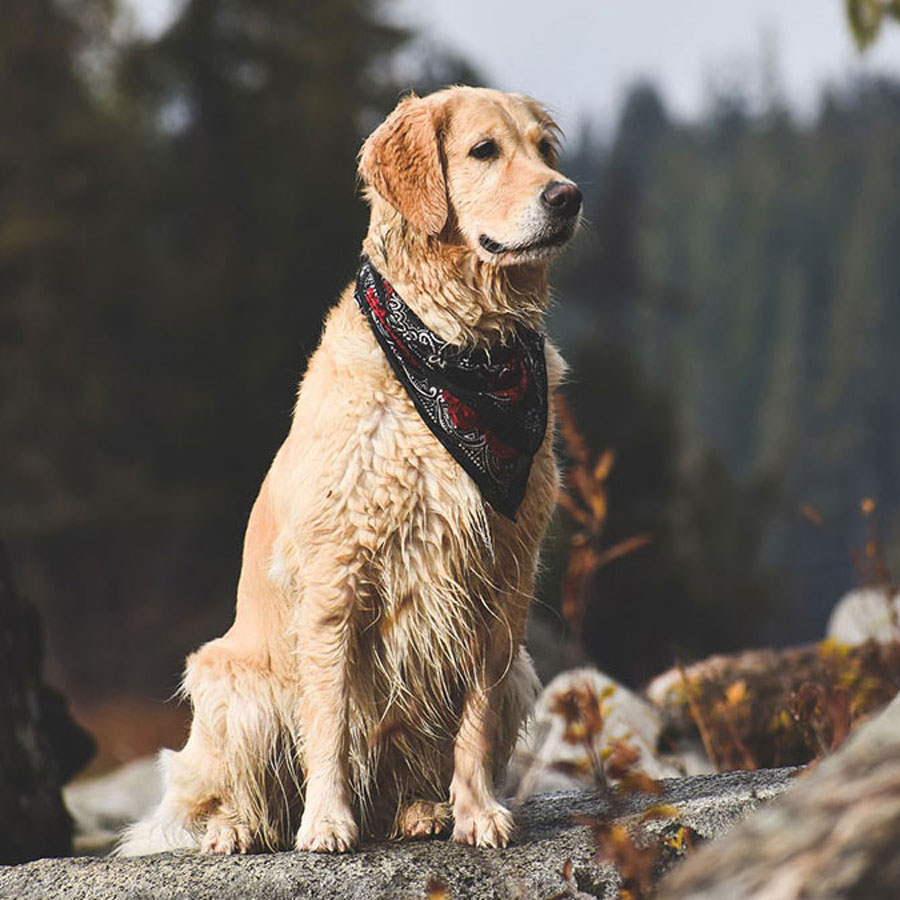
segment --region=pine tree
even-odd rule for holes
[[[75,19],[51,0],[1,0],[4,27],[0,32],[0,279],[0,429],[0,530],[13,537],[55,532],[66,527],[90,525],[95,517],[90,508],[111,476],[102,448],[109,417],[106,362],[108,350],[98,338],[110,311],[103,293],[105,274],[99,261],[109,249],[107,223],[110,207],[110,166],[116,155],[117,137],[114,125],[92,97],[79,72],[79,56],[89,38]],[[83,15],[92,10],[91,4],[82,5]]]

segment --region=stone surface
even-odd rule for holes
[[[760,897],[769,900],[817,900],[892,900],[900,896],[900,734],[900,696],[883,713],[861,727],[840,750],[794,784],[787,792],[715,843],[702,849],[662,883],[658,897],[668,900],[741,900]]]
[[[66,805],[74,820],[74,851],[80,854],[102,854],[110,851],[124,827],[148,814],[160,801],[163,791],[162,775],[154,757],[143,757],[126,764],[108,774],[79,781],[65,788],[63,794]]]
[[[18,596],[13,587],[9,563],[0,545],[0,863],[18,862],[46,855],[69,853],[71,842],[71,822],[61,798],[61,787],[89,758],[93,750],[93,740],[69,717],[63,697],[43,683],[41,677],[42,653],[40,623],[35,609]]]
[[[297,898],[426,898],[429,877],[446,883],[451,898],[547,898],[567,888],[562,872],[566,859],[572,859],[574,873],[567,887],[588,897],[617,897],[618,877],[613,866],[596,862],[590,828],[572,821],[575,816],[608,818],[609,810],[590,791],[534,797],[519,808],[516,842],[506,850],[479,850],[443,841],[368,845],[359,852],[338,856],[291,852],[241,857],[206,857],[185,853],[126,859],[88,857],[44,860],[0,869],[0,897],[4,900],[127,900],[131,898],[191,898],[195,900],[293,900]],[[676,779],[665,782],[661,796],[633,795],[622,800],[617,816],[626,821],[656,803],[674,804],[679,820],[707,838],[722,834],[759,805],[782,791],[792,778],[793,770],[774,770]]]
[[[859,644],[871,639],[880,642],[888,642],[900,639],[900,594],[891,598],[889,590],[874,588],[864,588],[851,591],[844,595],[831,612],[827,625],[826,636],[830,639],[849,644]]]
[[[511,763],[507,791],[512,796],[523,784],[529,794],[578,789],[590,786],[595,778],[588,750],[595,760],[605,759],[617,741],[624,741],[640,756],[632,769],[654,779],[673,778],[688,774],[707,774],[713,771],[707,761],[672,753],[659,753],[662,724],[660,713],[651,704],[595,668],[579,668],[560,673],[545,687],[537,702],[533,719],[526,734],[517,747]],[[566,741],[567,713],[578,710],[582,706],[599,708],[602,727],[595,733],[587,736],[588,743]]]

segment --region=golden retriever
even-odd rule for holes
[[[559,480],[553,452],[552,393],[565,367],[555,348],[539,339],[544,405],[537,442],[525,465],[524,495],[501,513],[426,422],[377,337],[351,285],[331,311],[299,389],[292,426],[263,483],[246,530],[234,625],[188,658],[183,688],[193,707],[192,728],[183,750],[161,754],[167,789],[158,810],[126,832],[119,853],[131,855],[184,846],[222,854],[294,845],[299,850],[347,851],[364,835],[417,838],[450,831],[455,841],[486,847],[506,846],[513,829],[512,817],[494,793],[539,686],[523,642],[542,536],[555,503]],[[436,340],[489,361],[522,332],[539,333],[548,300],[547,266],[576,229],[582,200],[576,186],[556,171],[557,128],[544,108],[526,96],[456,86],[425,97],[407,97],[364,143],[358,167],[372,215],[362,249],[369,263]]]

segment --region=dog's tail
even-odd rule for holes
[[[126,828],[122,833],[113,852],[114,856],[141,856],[181,849],[197,849],[199,839],[189,826],[183,811],[179,808],[170,776],[172,761],[177,754],[171,750],[162,750],[156,760],[166,787],[162,800],[146,817]]]

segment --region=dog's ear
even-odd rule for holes
[[[363,181],[394,206],[414,227],[431,235],[439,234],[446,222],[448,214],[447,192],[440,151],[440,132],[442,124],[442,108],[433,102],[413,96],[402,101],[383,123],[365,141],[360,154],[359,173]]]

